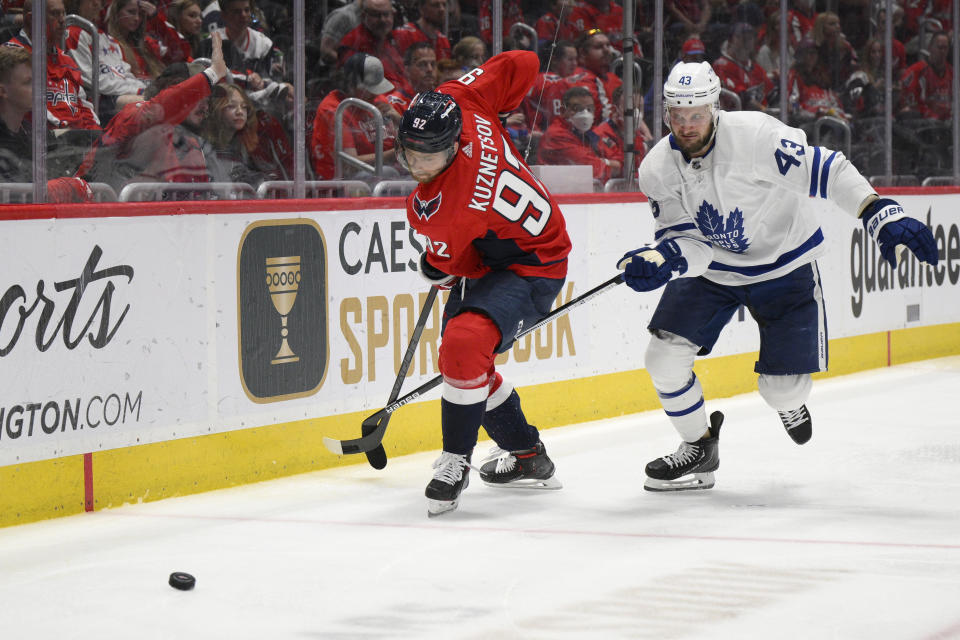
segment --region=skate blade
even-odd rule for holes
[[[436,500],[428,499],[428,517],[433,518],[454,510],[459,506],[459,499],[451,501]]]
[[[485,486],[499,489],[554,490],[558,490],[562,488],[562,484],[554,475],[549,478],[543,479],[523,479],[505,483],[495,483],[484,481]]]
[[[712,488],[715,483],[715,478],[713,472],[708,472],[704,473],[696,473],[691,476],[687,476],[674,480],[660,480],[648,477],[644,484],[644,489],[648,491],[661,492],[683,491],[690,490],[704,490]]]

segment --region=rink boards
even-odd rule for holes
[[[228,203],[116,204],[68,208],[41,206],[5,211],[0,308],[0,526],[214,489],[365,460],[363,456],[335,457],[322,446],[322,437],[357,437],[363,418],[385,405],[426,290],[413,268],[425,241],[409,228],[399,198]],[[936,270],[909,258],[895,270],[888,268],[857,222],[828,204],[818,210],[829,251],[819,262],[829,323],[830,376],[960,352],[960,190],[945,188],[891,192],[908,210],[931,225],[944,259]],[[522,391],[529,420],[544,428],[659,408],[643,366],[647,322],[660,293],[638,294],[621,285],[521,341],[498,360],[498,369]],[[617,258],[652,238],[653,220],[648,203],[637,195],[570,195],[560,199],[573,245],[568,280],[556,304],[562,304],[614,275]],[[708,399],[754,390],[757,326],[741,312],[725,330],[713,354],[696,365]],[[439,393],[435,392],[395,413],[384,441],[389,456],[440,448]],[[403,388],[405,392],[437,375],[440,306],[428,322]]]

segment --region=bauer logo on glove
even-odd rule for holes
[[[878,244],[882,257],[896,268],[898,261],[897,247],[903,245],[908,249],[920,260],[935,266],[938,260],[938,253],[935,239],[929,228],[919,220],[907,215],[900,204],[890,198],[877,198],[865,207],[862,216],[862,222],[867,232]]]

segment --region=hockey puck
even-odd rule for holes
[[[170,574],[169,579],[169,585],[174,588],[180,590],[185,591],[193,589],[196,583],[196,580],[194,576],[188,573],[182,572],[175,572]]]

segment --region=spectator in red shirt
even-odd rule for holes
[[[524,15],[519,0],[496,0],[502,2],[502,33],[505,38],[510,33],[510,29],[513,24],[520,22],[524,22]],[[492,0],[478,0],[478,17],[481,39],[488,44],[492,43]]]
[[[419,0],[420,19],[408,22],[392,33],[401,54],[405,55],[407,50],[415,42],[427,42],[433,46],[437,60],[451,58],[451,45],[446,35],[441,31],[444,25],[444,20],[447,10],[447,0]]]
[[[406,76],[412,91],[408,92],[401,87],[396,87],[390,92],[385,95],[385,99],[397,113],[398,119],[407,108],[415,94],[433,90],[437,85],[437,59],[433,45],[425,41],[420,41],[412,44],[407,50],[404,57]]]
[[[190,62],[196,57],[201,57],[202,31],[203,18],[200,0],[177,0],[168,6],[166,12],[158,12],[155,17],[148,22],[148,32],[147,43],[163,63],[167,65],[177,62]]]
[[[231,177],[221,170],[213,148],[200,135],[200,129],[208,111],[208,99],[214,87],[228,72],[216,33],[211,66],[205,70],[200,64],[175,63],[166,67],[147,89],[140,103],[126,106],[110,121],[100,141],[87,157],[78,174],[94,181],[109,183],[118,192],[129,182],[153,182],[194,183],[216,181],[230,181]],[[195,193],[186,188],[176,199],[193,199]]]
[[[573,42],[580,33],[572,20],[572,13],[576,5],[573,0],[550,0],[548,9],[536,22],[534,26],[538,37],[538,44],[540,49],[549,46],[552,42],[562,40]]]
[[[570,41],[558,41],[550,60],[550,66],[548,70],[539,74],[521,106],[525,115],[526,122],[531,125],[533,134],[536,138],[544,132],[552,120],[562,114],[563,106],[562,95],[573,85],[568,79],[576,70],[578,58],[576,46]]]
[[[555,165],[591,165],[594,179],[605,181],[613,177],[619,177],[622,167],[622,161],[605,156],[612,151],[609,147],[603,147],[599,136],[591,130],[594,123],[594,110],[593,95],[584,87],[576,86],[569,89],[563,96],[563,108],[562,116],[553,120],[541,142],[539,150],[540,163]]]
[[[395,12],[390,0],[364,0],[361,23],[344,37],[339,48],[339,59],[342,67],[350,57],[357,53],[365,53],[378,59],[382,64],[385,77],[394,85],[411,91],[404,74],[403,59],[392,31]]]
[[[46,6],[47,40],[48,51],[47,66],[47,121],[52,129],[84,129],[100,131],[101,126],[92,106],[87,100],[83,88],[80,70],[76,64],[58,45],[63,39],[65,28],[65,12],[63,0],[47,0]],[[17,47],[32,51],[30,32],[32,28],[32,0],[25,0],[23,16],[23,28],[18,34],[3,45]]]
[[[376,104],[375,99],[395,88],[391,81],[385,79],[382,64],[375,57],[360,53],[348,59],[342,70],[341,89],[331,90],[319,105],[314,118],[310,146],[311,162],[317,179],[333,179],[335,171],[335,115],[338,105],[348,96],[391,109],[386,102]],[[367,111],[350,108],[343,113],[342,146],[343,151],[370,165],[374,164],[375,157],[376,121]],[[385,132],[384,139],[383,161],[385,165],[394,161],[396,155],[391,142]],[[355,170],[344,164],[345,174],[355,173]]]
[[[953,102],[957,99],[952,85],[953,69],[946,59],[950,48],[950,41],[948,32],[941,31],[932,35],[928,48],[929,54],[927,60],[922,60],[909,67],[904,73],[900,115],[918,115],[923,118],[941,120],[949,120],[952,115]]]
[[[731,91],[739,96],[742,110],[763,110],[766,106],[766,96],[774,86],[763,67],[753,61],[756,49],[756,30],[747,23],[736,23],[726,44],[722,49],[723,53],[712,65],[721,82],[721,87]]]
[[[32,138],[28,123],[25,118],[32,108],[32,73],[30,53],[22,48],[12,47],[0,47],[0,182],[33,183],[33,168],[32,163],[33,151]],[[70,177],[59,177],[47,181],[47,197],[50,202],[84,202],[93,200],[92,193],[84,179]]]
[[[792,118],[791,122],[796,126],[811,122],[824,116],[832,116],[845,121],[849,120],[836,93],[829,88],[827,71],[820,65],[815,44],[809,40],[803,40],[796,53],[796,60],[788,76],[788,91]]]
[[[614,109],[611,118],[605,120],[594,127],[593,131],[599,138],[600,146],[604,151],[604,157],[619,161],[622,165],[625,160],[625,118],[623,94],[623,85],[613,91]],[[652,135],[641,117],[644,102],[639,87],[635,87],[633,122],[635,128],[634,143],[634,166],[632,171],[637,171],[646,151],[646,140],[652,139]]]
[[[612,104],[612,91],[623,81],[610,71],[610,65],[616,54],[606,34],[600,28],[592,28],[582,35],[577,45],[579,66],[570,80],[573,85],[587,87],[594,99],[594,112],[598,118],[605,119],[611,116]]]

